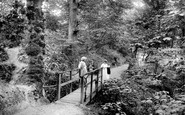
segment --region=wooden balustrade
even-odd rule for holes
[[[86,104],[92,100],[93,98],[98,92],[102,87],[103,79],[103,75],[102,68],[98,68],[100,69],[97,69],[93,71],[88,73],[81,77],[81,94],[80,98],[81,96],[80,103],[82,104]],[[89,91],[90,93],[88,97],[86,97],[86,100],[85,98],[85,94],[86,96],[85,92],[88,92],[83,90],[88,89],[87,87],[90,86],[90,91]],[[86,78],[87,80],[90,75],[90,79],[89,77],[90,81],[88,83],[87,81],[85,85],[84,82],[84,78],[85,80],[84,76],[89,76]],[[95,89],[93,92],[93,83],[95,83]],[[97,72],[95,71],[99,71],[97,75],[95,73]],[[100,84],[99,86],[99,79],[101,83]],[[85,102],[83,101],[85,100]]]
[[[63,72],[57,72],[58,79],[57,80],[57,85],[47,86],[43,86],[43,88],[49,88],[58,86],[57,87],[57,99],[59,100],[61,97],[61,87],[68,85],[69,85],[69,93],[73,92],[72,82],[73,83],[77,81],[80,81],[80,95],[79,93],[80,97],[80,103],[82,104],[86,104],[93,99],[93,98],[98,92],[102,87],[103,79],[103,75],[102,68],[98,68],[100,69],[97,69],[93,71],[89,72],[82,76],[81,77],[81,72],[78,70],[79,75],[78,76],[73,78],[76,74],[72,74],[73,72],[72,70]],[[70,80],[66,82],[62,83],[61,82],[61,78],[64,77],[65,73],[66,73],[69,72],[69,78]],[[86,93],[88,88],[86,87],[90,87],[90,94],[85,98]],[[99,71],[98,74],[94,74],[97,73],[98,70]],[[87,77],[87,78],[84,77],[88,76]],[[100,85],[99,83],[100,81]]]

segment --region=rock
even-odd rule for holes
[[[166,105],[161,105],[162,109],[166,110],[166,109],[170,108]]]
[[[154,102],[151,100],[147,100],[146,103],[151,104]]]
[[[157,109],[155,113],[159,115],[164,115],[165,113],[165,111],[160,109],[158,111]]]

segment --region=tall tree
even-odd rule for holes
[[[160,23],[161,18],[165,13],[164,11],[166,7],[167,0],[144,0],[146,4],[148,4],[149,7],[145,10],[142,16],[134,21],[133,20],[133,25],[131,24],[129,29],[133,36],[140,39],[144,39],[144,40],[148,41],[157,36],[161,34]]]
[[[127,9],[131,8],[131,2],[126,0],[98,0],[94,1],[88,0],[81,0],[79,3],[79,8],[81,12],[81,16],[80,23],[79,23],[81,28],[80,28],[82,35],[81,39],[83,39],[88,40],[92,42],[92,44],[87,44],[91,47],[88,49],[99,49],[104,46],[106,45],[110,46],[110,48],[114,49],[118,46],[120,45],[122,39],[124,32],[124,21],[122,17],[123,16],[125,12],[123,12]]]
[[[76,22],[77,24],[77,18],[76,20],[77,14],[77,4],[78,0],[69,0],[69,19],[68,24],[69,22],[68,33],[68,39],[69,41],[73,41],[77,38],[75,38],[77,35],[76,29],[77,27]]]

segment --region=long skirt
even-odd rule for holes
[[[110,76],[111,75],[107,74],[107,67],[103,68],[103,82],[105,80],[109,80],[110,78]]]

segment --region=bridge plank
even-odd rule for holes
[[[79,78],[74,78],[76,79],[73,79],[64,83],[63,83],[59,86],[61,87],[74,82],[79,80]]]
[[[68,95],[65,96],[59,100],[57,101],[60,102],[69,103],[74,104],[78,104],[76,105],[80,104],[80,97],[81,89],[80,88],[74,91]],[[87,96],[86,101],[84,104],[87,104],[90,100],[90,85],[87,86],[86,95],[87,95],[86,98]],[[92,92],[94,92],[92,95],[92,99],[95,95],[95,91],[96,93],[95,88],[95,82],[93,82]],[[98,89],[99,91],[100,89],[100,85],[102,84],[99,84]]]

